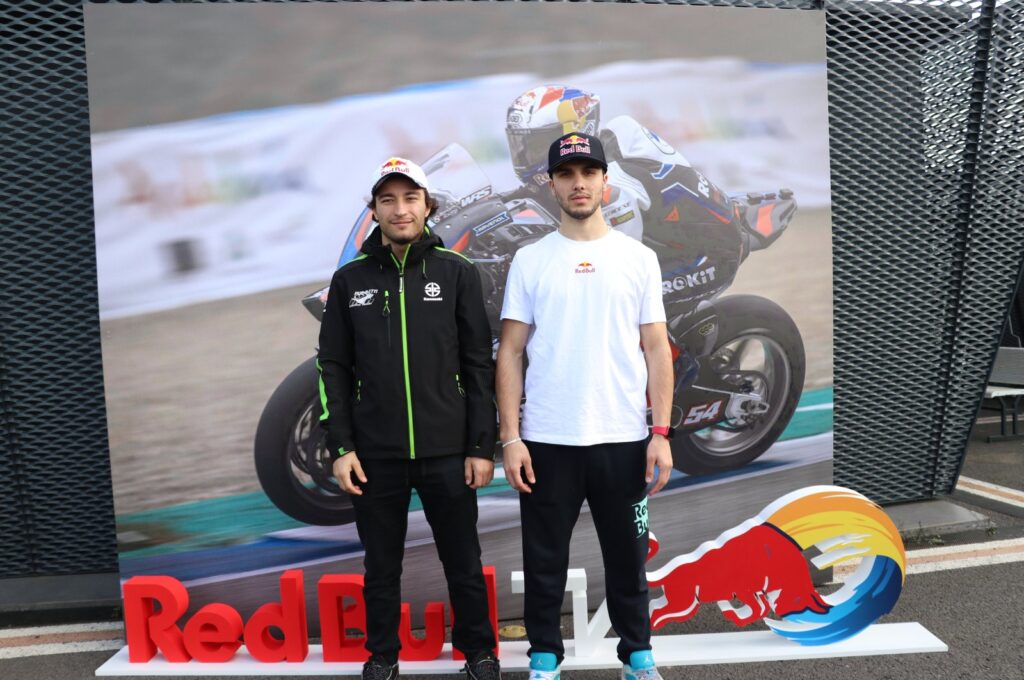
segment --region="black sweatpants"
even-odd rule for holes
[[[367,482],[359,483],[364,495],[352,496],[358,533],[364,547],[364,598],[366,606],[367,648],[371,654],[384,656],[395,663],[400,647],[398,634],[401,600],[400,585],[411,490],[416,489],[432,532],[448,585],[449,598],[454,611],[453,646],[470,658],[477,653],[494,650],[495,633],[489,618],[488,602],[476,525],[478,516],[476,492],[464,482],[464,459],[461,455],[413,460],[360,460]]]
[[[530,494],[520,493],[525,583],[524,616],[531,652],[555,653],[560,663],[565,653],[560,630],[560,612],[566,583],[571,535],[584,499],[588,502],[601,547],[610,620],[620,640],[617,650],[620,661],[627,663],[632,652],[651,649],[647,582],[645,568],[648,543],[645,470],[647,440],[580,447],[527,442],[536,479]]]

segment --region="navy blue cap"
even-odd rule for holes
[[[576,132],[563,135],[553,142],[549,148],[548,159],[548,174],[552,173],[557,167],[569,161],[580,160],[586,160],[591,161],[599,165],[606,171],[608,166],[605,157],[603,146],[597,137]]]

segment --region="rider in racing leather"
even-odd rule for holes
[[[548,85],[526,91],[512,102],[506,116],[506,133],[514,169],[523,186],[517,193],[524,192],[558,214],[547,187],[547,151],[551,141],[566,133],[576,131],[599,136],[607,154],[609,183],[601,208],[608,224],[654,249],[661,264],[666,311],[671,316],[691,311],[701,299],[706,299],[731,284],[747,247],[740,215],[730,198],[690,165],[688,161],[670,145],[630,116],[618,116],[600,127],[600,100],[597,95],[566,86]]]

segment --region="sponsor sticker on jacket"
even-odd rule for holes
[[[350,308],[355,307],[368,306],[372,304],[379,289],[364,289],[366,290],[354,291],[349,303]]]

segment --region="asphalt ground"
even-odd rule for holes
[[[1024,577],[1024,562],[958,568],[909,575],[896,608],[879,622],[917,621],[950,646],[948,652],[891,656],[837,658],[805,661],[662,668],[665,680],[689,678],[792,680],[831,677],[858,680],[973,678],[1008,680],[1024,678],[1024,616],[1024,591],[1018,585]],[[1024,537],[1024,507],[979,505],[971,495],[957,491],[951,501],[985,515],[991,521],[988,528],[948,533],[917,532],[907,536],[908,555],[913,559],[916,550],[987,542]],[[971,437],[963,475],[1024,491],[1024,441],[985,443],[984,436],[997,430],[996,424],[979,425]],[[69,680],[92,677],[95,669],[112,656],[113,650],[76,653],[66,653],[0,660],[0,678],[35,680]],[[736,629],[714,608],[704,607],[688,623],[668,625],[658,633],[672,634],[729,632]],[[618,676],[615,670],[567,672],[566,677],[581,680],[611,680]],[[571,637],[571,622],[568,616],[563,620],[563,634]],[[526,673],[507,673],[510,680],[522,680]],[[501,621],[501,627],[522,623],[517,620]]]

